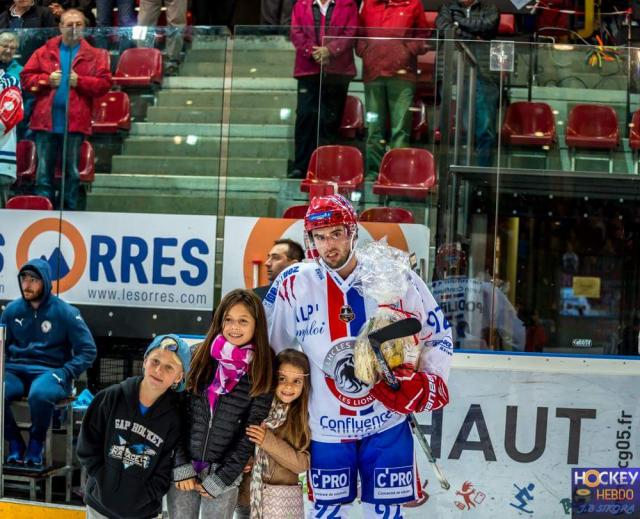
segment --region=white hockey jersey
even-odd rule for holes
[[[340,276],[321,267],[315,263],[299,263],[285,270],[273,283],[264,301],[269,325],[269,337],[272,348],[277,352],[290,347],[300,347],[308,357],[311,365],[310,426],[313,440],[323,442],[338,442],[350,439],[359,439],[390,428],[402,422],[405,417],[386,408],[369,394],[370,388],[355,377],[353,354],[355,339],[365,322],[377,312],[377,303],[371,299],[365,299],[356,288],[358,268],[344,281]],[[406,294],[394,307],[399,312],[419,319],[424,325],[418,339],[423,346],[418,364],[419,370],[438,375],[446,382],[449,372],[453,348],[450,326],[423,281],[412,272],[410,286]]]

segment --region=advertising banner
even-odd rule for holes
[[[456,353],[449,383],[451,403],[438,413],[418,415],[418,420],[451,487],[449,491],[442,490],[430,465],[416,444],[421,479],[428,479],[429,501],[417,508],[405,510],[407,517],[438,519],[473,517],[490,519],[528,517],[544,519],[559,519],[563,517],[640,517],[637,492],[639,482],[633,478],[640,463],[640,405],[635,388],[640,385],[640,361],[623,360],[544,357],[540,356]],[[572,490],[572,484],[581,489],[576,496]]]
[[[225,217],[225,230],[222,291],[223,294],[235,288],[254,288],[254,269],[256,269],[258,286],[267,285],[268,281],[264,261],[275,240],[283,238],[292,239],[303,245],[303,220],[247,217]],[[428,272],[429,244],[429,230],[426,226],[417,224],[365,223],[359,224],[358,246],[386,237],[389,244],[403,250],[416,254],[417,265],[424,272]]]
[[[2,210],[0,214],[0,299],[10,300],[20,296],[17,275],[20,266],[30,259],[41,258],[46,259],[52,268],[55,293],[59,293],[66,301],[75,304],[174,309],[212,309],[213,297],[216,217],[200,216],[81,212],[66,212],[61,220],[54,212],[36,211]]]

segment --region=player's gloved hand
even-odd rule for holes
[[[411,365],[404,364],[393,370],[400,384],[399,390],[395,391],[383,380],[375,384],[370,393],[386,407],[391,410],[403,414],[425,411],[433,411],[442,407],[448,403],[449,398],[446,384],[440,376],[415,371]]]

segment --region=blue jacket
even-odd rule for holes
[[[5,352],[7,362],[21,364],[45,366],[56,369],[56,373],[68,384],[72,378],[77,378],[94,362],[96,355],[96,346],[92,336],[78,309],[52,294],[51,270],[47,262],[41,259],[33,259],[23,266],[40,273],[44,283],[44,296],[38,309],[34,309],[23,297],[15,300],[10,303],[0,317],[0,323],[5,325],[7,331]]]

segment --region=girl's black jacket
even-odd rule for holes
[[[186,392],[186,404],[183,408],[185,413],[184,420],[186,425],[183,438],[176,449],[176,455],[174,461],[174,481],[181,481],[197,476],[196,472],[192,465],[192,461],[204,461],[210,464],[209,473],[202,481],[202,486],[215,498],[242,477],[242,471],[254,450],[254,444],[246,437],[245,428],[249,425],[260,424],[267,417],[273,396],[271,393],[251,398],[249,394],[251,387],[249,376],[245,374],[229,394],[219,396],[212,415],[205,387],[198,391],[198,395]]]
[[[143,416],[139,408],[139,388],[142,377],[132,377],[98,393],[90,405],[84,417],[78,441],[77,454],[80,461],[86,468],[89,476],[85,492],[85,503],[105,516],[114,519],[155,517],[161,510],[162,497],[168,492],[171,482],[171,462],[174,449],[181,435],[180,395],[171,390],[159,397]]]

